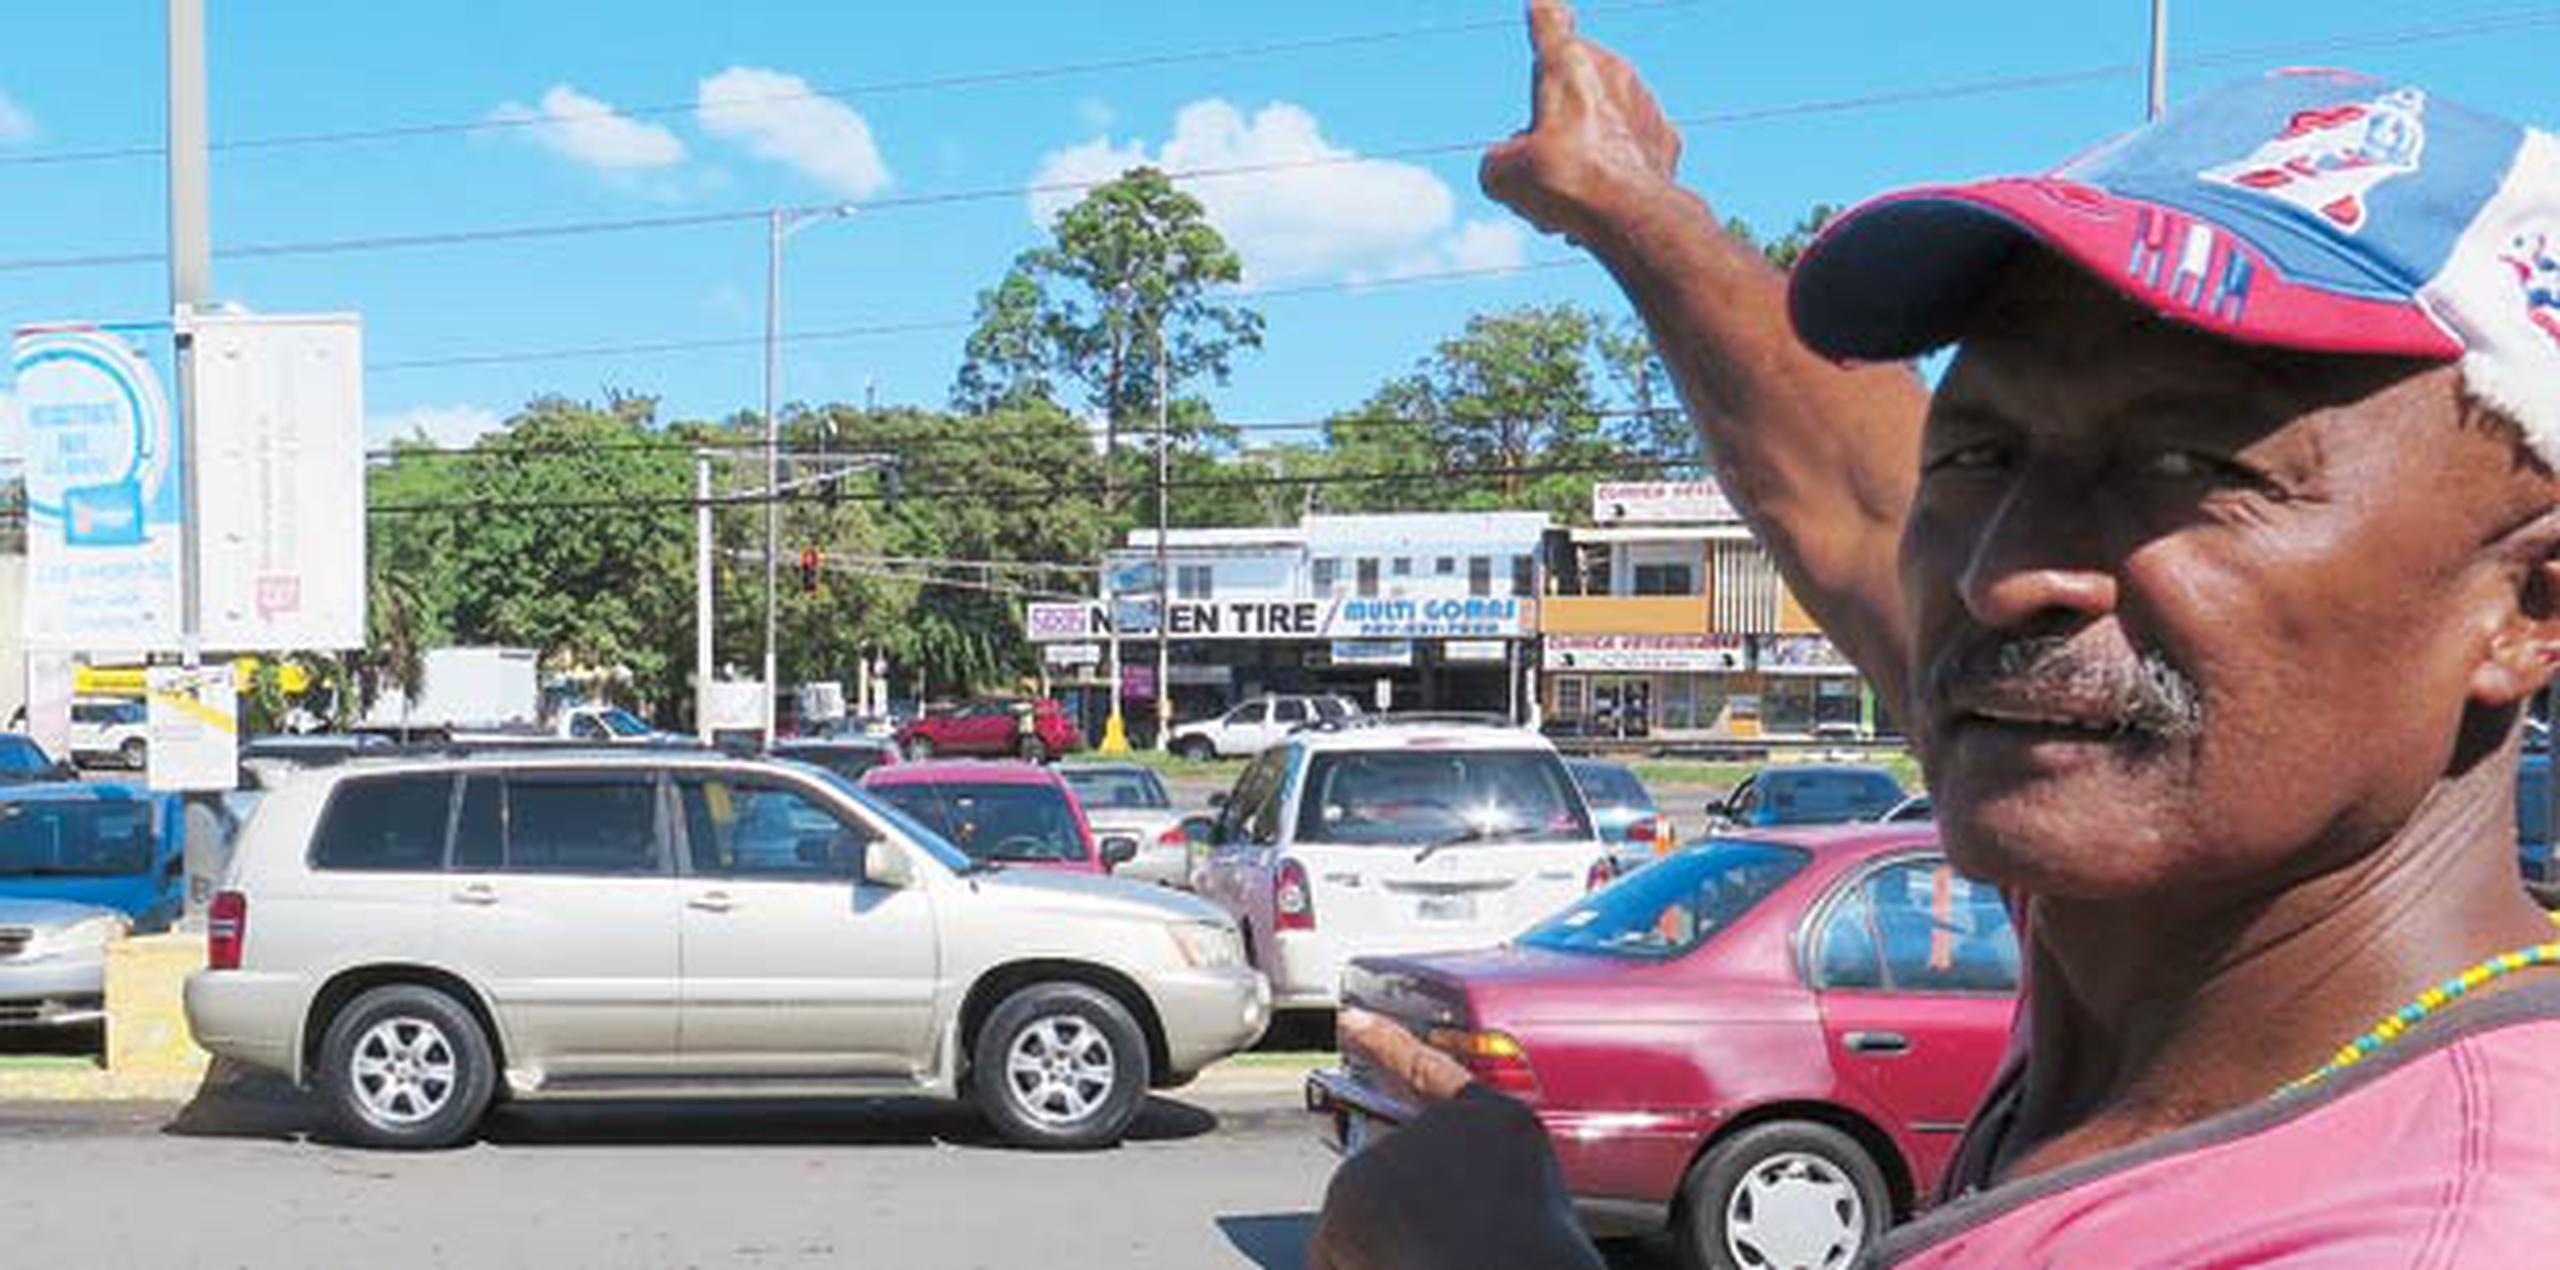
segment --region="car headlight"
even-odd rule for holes
[[[50,951],[69,951],[102,946],[129,933],[130,924],[126,918],[114,915],[102,915],[82,920],[50,932],[44,937],[43,942]]]
[[[1216,923],[1187,923],[1166,927],[1186,965],[1196,969],[1221,969],[1244,965],[1243,947],[1237,932],[1231,925]]]

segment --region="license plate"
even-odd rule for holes
[[[1476,916],[1475,896],[1467,894],[1427,895],[1417,899],[1417,917],[1422,920],[1435,921],[1473,921]]]

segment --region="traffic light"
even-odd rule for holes
[[[801,588],[804,593],[815,593],[819,588],[819,579],[823,560],[819,549],[809,545],[801,550],[799,560]]]

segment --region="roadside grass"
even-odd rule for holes
[[[1711,788],[1726,791],[1767,763],[1674,759],[1636,759],[1629,764],[1640,780],[1650,787]],[[1152,769],[1165,778],[1229,785],[1242,773],[1247,761],[1240,759],[1191,760],[1139,749],[1123,759]],[[1909,753],[1898,751],[1886,756],[1858,760],[1887,766],[1904,785],[1916,792],[1922,787],[1918,763]]]
[[[103,1062],[100,1058],[61,1054],[0,1054],[0,1073],[25,1072],[92,1071],[103,1068]]]

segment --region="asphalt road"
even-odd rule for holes
[[[0,1220],[11,1266],[67,1270],[109,1267],[410,1270],[421,1267],[773,1268],[878,1266],[912,1270],[1082,1266],[1118,1270],[1297,1270],[1333,1159],[1279,1080],[1259,1088],[1156,1099],[1131,1142],[1114,1151],[1063,1156],[996,1146],[967,1111],[929,1103],[689,1105],[527,1110],[501,1114],[482,1143],[453,1152],[403,1155],[341,1149],[306,1136],[314,1121],[302,1104],[273,1099],[169,1105],[0,1105]],[[1622,1270],[1660,1270],[1652,1255],[1623,1249]]]

